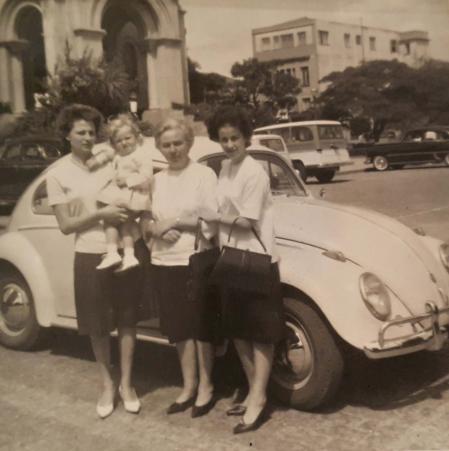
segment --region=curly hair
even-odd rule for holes
[[[62,136],[64,138],[68,136],[73,127],[74,123],[79,120],[83,120],[94,123],[95,130],[97,135],[101,129],[104,120],[102,115],[96,108],[82,104],[72,104],[63,108],[59,113],[56,122],[57,128]]]
[[[229,125],[238,129],[245,139],[249,146],[253,129],[251,120],[246,111],[239,107],[233,106],[224,106],[215,111],[207,122],[208,133],[211,140],[219,143],[219,129],[224,126]]]
[[[185,120],[171,117],[169,117],[161,122],[156,128],[154,135],[156,147],[160,150],[160,139],[163,133],[170,130],[179,130],[182,132],[185,139],[190,149],[192,147],[194,140],[194,132],[191,126]]]
[[[140,128],[137,122],[131,114],[126,113],[122,113],[107,121],[107,131],[110,142],[114,145],[117,133],[123,128],[128,127],[137,138],[141,144],[142,139],[141,132]]]

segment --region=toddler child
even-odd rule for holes
[[[144,147],[139,128],[134,119],[129,114],[121,114],[108,122],[108,130],[109,138],[113,151],[104,148],[96,154],[86,163],[91,170],[111,159],[114,171],[114,176],[102,190],[98,198],[99,203],[110,204],[124,207],[133,212],[128,220],[119,225],[104,223],[107,245],[107,253],[97,269],[101,270],[120,265],[116,272],[126,271],[140,264],[134,254],[134,244],[139,235],[139,227],[135,220],[145,211],[150,211],[151,207],[150,191],[153,174],[152,158],[149,150]],[[118,252],[120,237],[122,240],[124,253],[123,260]]]

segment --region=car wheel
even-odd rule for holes
[[[33,300],[30,290],[24,279],[19,274],[5,274],[0,277],[0,344],[10,348],[21,350],[28,350],[37,344],[40,337],[40,333],[41,329],[36,318]]]
[[[284,298],[284,304],[286,319],[286,338],[277,346],[274,359],[270,388],[273,395],[288,405],[301,410],[311,410],[323,405],[333,397],[341,381],[344,365],[341,353],[331,332],[328,327],[314,308],[298,299]]]
[[[306,183],[308,175],[307,176],[307,171],[303,163],[300,161],[295,160],[293,163],[294,168],[298,171],[300,176],[304,183]]]
[[[329,183],[333,179],[336,172],[335,170],[321,170],[315,175],[317,179],[320,183]]]
[[[376,155],[373,159],[373,164],[374,168],[378,171],[384,171],[388,169],[389,167],[389,163],[387,157],[386,157],[382,155]]]

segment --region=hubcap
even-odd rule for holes
[[[308,335],[300,323],[294,317],[287,317],[286,324],[286,338],[277,346],[272,375],[274,381],[285,388],[292,390],[297,390],[306,384],[310,378],[312,374],[314,366],[313,351]]]
[[[0,330],[8,335],[12,336],[19,335],[25,328],[31,315],[30,301],[26,292],[18,285],[14,283],[9,283],[3,287],[1,294],[0,315]]]
[[[388,162],[386,158],[382,156],[376,156],[374,160],[374,167],[378,170],[383,170],[387,169],[388,165]]]

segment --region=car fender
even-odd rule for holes
[[[367,343],[377,339],[379,330],[383,323],[372,315],[366,307],[361,295],[359,287],[360,275],[366,270],[349,260],[341,261],[325,256],[322,250],[298,243],[285,242],[278,240],[278,248],[280,255],[280,265],[281,282],[302,292],[311,299],[340,337],[353,346],[360,349]],[[407,309],[391,294],[393,315],[408,315]]]
[[[27,283],[33,296],[36,315],[39,325],[46,327],[54,324],[55,314],[55,297],[41,258],[31,243],[21,234],[17,232],[9,232],[0,236],[0,260],[14,266],[23,277]]]

